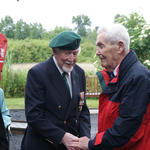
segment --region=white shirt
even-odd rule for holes
[[[115,69],[113,71],[114,76],[118,75],[117,74],[117,70],[119,66],[118,64]]]

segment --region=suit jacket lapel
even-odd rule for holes
[[[59,94],[57,94],[61,96],[61,100],[64,104],[64,100],[67,104],[68,103],[67,100],[69,96],[70,98],[70,93],[69,95],[68,90],[65,84],[66,84],[62,77],[62,76],[56,66],[52,58],[51,56],[50,61],[50,67],[49,65],[50,71],[50,77],[55,88],[54,90],[57,90]]]

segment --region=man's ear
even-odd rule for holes
[[[119,41],[118,44],[119,49],[118,52],[119,53],[121,54],[124,50],[125,49],[124,42],[123,41]]]
[[[54,54],[55,52],[55,51],[53,47],[52,50]]]
[[[55,57],[56,52],[57,51],[53,48],[52,47],[53,54]]]

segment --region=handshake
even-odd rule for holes
[[[90,139],[87,137],[86,136],[79,138],[69,133],[65,133],[64,137],[62,139],[62,143],[66,146],[67,150],[88,150],[88,143]]]

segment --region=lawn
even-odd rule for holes
[[[99,102],[98,98],[87,98],[87,103],[88,107],[94,109],[94,108],[98,109],[98,106]]]
[[[8,109],[24,109],[24,98],[5,98],[5,99],[7,106]]]
[[[5,98],[5,99],[8,109],[24,109],[24,98]],[[98,98],[87,98],[87,104],[89,108],[98,108]]]

